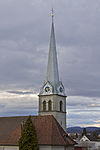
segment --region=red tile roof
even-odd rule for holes
[[[33,123],[35,126],[37,134],[38,140],[39,145],[63,145],[65,146],[74,145],[75,143],[66,133],[59,124],[53,116],[49,115],[50,116],[42,116],[32,117]],[[7,124],[4,124],[2,133],[1,135],[1,130],[2,130],[0,127],[0,145],[18,145],[18,141],[21,135],[21,123],[24,121],[26,121],[27,117],[10,117],[6,118],[0,118],[0,122],[2,124],[1,122],[5,122],[2,120],[6,120],[7,118],[7,121],[5,121],[7,123],[8,120],[8,127]],[[4,135],[2,139],[3,132],[5,136]],[[7,129],[10,129],[10,134],[9,131]],[[4,132],[8,131],[7,132],[7,133]],[[3,129],[5,128],[6,130]],[[15,123],[15,127],[14,125]]]
[[[2,141],[0,143],[2,145],[16,145],[17,147],[19,139],[21,135],[21,125],[20,125],[13,131],[12,132],[7,138],[6,138]]]

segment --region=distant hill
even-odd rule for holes
[[[81,127],[69,127],[68,129],[67,127],[67,132],[70,133],[82,133],[83,132],[83,128]],[[100,132],[100,128],[98,127],[86,127],[86,131],[89,132],[94,132],[95,131],[99,133]]]

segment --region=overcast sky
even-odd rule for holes
[[[51,23],[51,8],[54,7],[55,15],[55,30],[57,46],[58,60],[60,79],[63,83],[65,87],[67,96],[67,126],[100,126],[100,0],[0,0],[0,116],[28,115],[28,114],[36,115],[38,111],[38,95],[39,91],[45,80],[46,74],[47,62],[49,46],[49,42]]]

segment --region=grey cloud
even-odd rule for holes
[[[31,94],[33,94],[33,92],[29,92],[17,91],[7,91],[8,93],[12,93],[20,95]]]
[[[12,116],[16,115],[14,116],[23,115],[30,115],[31,113],[31,115],[35,114],[33,115],[37,114],[38,110],[38,105],[37,94],[33,94],[31,91],[29,95],[29,90],[28,92],[24,92],[20,90],[20,91],[19,95],[18,93],[13,91],[11,92],[6,92],[0,91],[0,116]],[[23,94],[24,93],[26,94]]]
[[[100,105],[99,107],[100,103],[100,98],[98,97],[90,97],[74,96],[69,96],[67,100],[67,125],[70,126],[85,126],[89,125],[93,126],[95,124],[96,127],[96,123],[95,122],[99,120],[100,116],[99,117],[100,111],[99,109]],[[96,107],[93,107],[94,106]]]
[[[73,108],[74,104],[76,106],[80,106],[79,105],[87,107],[92,106],[92,104],[96,105],[100,105],[100,98],[98,97],[89,97],[75,96],[69,96],[67,99],[67,104],[68,106],[72,106]],[[75,107],[75,108],[76,108],[77,107]]]
[[[18,110],[14,111],[16,110],[10,110],[12,109],[5,111],[4,112],[0,112],[0,116],[24,116],[33,115],[37,115],[37,110],[34,110],[34,114],[32,110],[33,109],[28,109],[26,110],[22,109]]]
[[[97,82],[99,78],[98,74],[99,72],[99,57],[100,55],[97,42],[97,30],[99,31],[99,23],[92,15],[98,16],[98,11],[97,7],[99,2],[94,3],[92,0],[90,6],[90,1],[86,2],[87,1],[81,1],[77,0],[75,3],[72,1],[62,1],[61,4],[56,6],[56,10],[57,14],[56,17],[60,16],[60,19],[56,18],[56,33],[58,41],[58,45],[61,45],[59,51],[59,58],[60,64],[64,65],[59,65],[61,69],[60,73],[64,83],[66,87],[70,88],[74,88],[73,92],[67,94],[72,95],[82,95],[91,96],[89,95],[100,96],[99,91],[92,92],[93,89],[89,90],[88,89],[95,86],[96,89],[100,87],[99,83]],[[32,79],[35,87],[37,84],[39,89],[39,82],[45,78],[48,48],[49,32],[50,25],[46,22],[50,22],[48,18],[47,14],[45,14],[45,18],[43,17],[45,12],[47,12],[47,8],[50,7],[48,2],[40,1],[38,3],[35,1],[29,1],[31,2],[24,1],[18,2],[20,1],[10,1],[8,5],[5,5],[5,2],[2,2],[4,7],[8,7],[9,13],[6,13],[6,17],[11,17],[11,22],[14,28],[8,25],[4,27],[8,29],[2,32],[3,36],[6,32],[5,38],[11,39],[9,44],[7,39],[4,43],[3,52],[6,44],[6,51],[4,52],[4,56],[6,52],[6,58],[2,58],[2,61],[6,61],[4,60],[7,59],[10,61],[5,64],[1,62],[3,68],[1,71],[4,75],[2,80],[4,80],[6,77],[11,78],[9,82],[13,81],[13,84],[16,79],[18,85],[20,81],[21,83],[31,84]],[[45,45],[43,49],[37,53],[37,49],[40,49],[40,44]],[[49,6],[45,9],[43,9],[41,14],[40,4],[44,7]],[[33,57],[27,59],[27,55],[35,56]],[[13,21],[13,16],[14,18],[16,13],[16,22]],[[68,20],[64,19],[65,13]],[[62,43],[63,41],[64,50],[62,50]],[[7,70],[5,70],[6,66],[5,65],[9,66]],[[42,28],[40,28],[40,23],[38,22],[42,22],[41,23]],[[64,9],[60,10],[61,5]],[[18,11],[16,7],[20,6]],[[11,16],[8,14],[14,12]],[[64,72],[64,75],[62,76],[61,72]],[[63,23],[58,20],[62,19]],[[25,10],[29,9],[29,12],[25,11]],[[95,29],[94,28],[94,23],[96,24]],[[82,91],[80,87],[84,87]],[[30,16],[25,18],[25,15]],[[14,70],[14,72],[11,73],[11,70]],[[40,79],[38,83],[37,78]],[[71,6],[70,9],[65,9],[68,8]],[[31,14],[37,14],[37,16]],[[41,68],[43,71],[41,74]],[[17,12],[20,14],[18,16]],[[69,12],[71,14],[69,17]],[[92,40],[90,42],[87,40]],[[96,45],[96,50],[94,50]],[[23,11],[22,8],[22,4],[23,6]],[[38,76],[40,73],[40,77]],[[77,87],[79,88],[78,91]],[[2,57],[2,52],[1,55]],[[30,67],[30,72],[29,70]],[[87,43],[88,42],[88,46]]]

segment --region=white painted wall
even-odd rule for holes
[[[0,150],[19,150],[19,147],[17,146],[0,146]]]
[[[66,148],[63,146],[39,146],[39,150],[74,150],[74,147],[66,147]],[[17,146],[0,146],[0,150],[19,150],[19,147]]]
[[[51,95],[47,96],[40,96],[39,99],[39,115],[53,115],[65,131],[66,131],[66,97],[61,96],[57,95]],[[52,102],[52,106],[53,110],[52,111],[48,111],[48,101],[51,100]],[[60,101],[62,101],[63,105],[63,112],[60,112]],[[46,101],[46,111],[43,111],[43,101]]]
[[[95,142],[95,146],[96,150],[100,150],[100,142]]]
[[[39,150],[65,150],[63,146],[41,146],[40,145]]]
[[[38,150],[74,150],[74,146],[70,147],[58,146],[41,146],[39,147],[40,149]]]
[[[87,141],[91,141],[84,135],[80,140],[80,142],[84,141],[83,142]]]
[[[66,147],[66,149],[64,150],[74,150],[74,146],[69,146],[71,147]]]

